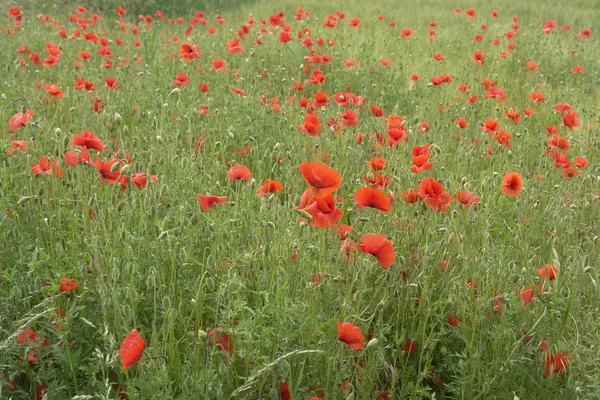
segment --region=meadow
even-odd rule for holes
[[[507,2],[421,0],[414,2],[225,1],[44,3],[0,1],[0,112],[0,399],[600,399],[599,324],[600,192],[600,52],[596,38],[600,9],[591,0]]]

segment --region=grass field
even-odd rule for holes
[[[298,4],[279,1],[123,2],[41,4],[28,0],[1,2],[0,81],[0,399],[524,399],[600,399],[599,329],[600,185],[600,53],[595,30],[600,13],[596,0],[507,2],[447,1],[329,3],[311,0]]]

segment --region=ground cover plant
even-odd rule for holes
[[[136,399],[167,398],[250,399],[597,398],[600,393],[598,353],[598,263],[600,244],[599,94],[600,72],[594,26],[599,15],[592,2],[576,1],[557,7],[551,3],[419,2],[418,6],[385,2],[337,5],[312,0],[299,4],[262,1],[173,8],[173,4],[69,4],[39,9],[33,3],[5,4],[1,22],[0,135],[0,397],[18,399]]]

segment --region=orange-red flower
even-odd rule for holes
[[[365,207],[372,207],[380,210],[384,212],[388,212],[391,211],[391,203],[389,197],[380,191],[376,189],[367,187],[359,189],[354,193],[354,198],[357,202],[357,206],[359,209]]]
[[[258,189],[257,188],[256,194],[260,197],[264,196],[268,193],[281,191],[283,190],[283,186],[282,185],[279,181],[275,180],[267,179],[266,181],[265,179],[263,186]]]
[[[474,193],[467,190],[463,190],[456,193],[455,192],[454,198],[458,201],[466,207],[464,208],[469,208],[476,205],[480,203],[480,197],[476,196],[474,196]]]
[[[336,205],[333,195],[329,194],[323,198],[316,199],[312,189],[308,189],[302,194],[300,203],[296,208],[296,210],[302,210],[311,216],[310,226],[314,226],[325,229],[337,223],[343,216],[343,211],[339,209]]]
[[[548,278],[550,280],[555,280],[558,272],[556,265],[552,264],[549,264],[537,270],[539,276],[544,279]]]
[[[128,369],[129,367],[139,361],[142,357],[145,346],[145,342],[139,334],[136,328],[127,335],[123,341],[120,348],[120,357],[122,365],[124,370]]]
[[[360,350],[364,349],[364,337],[359,327],[349,322],[342,323],[341,321],[337,320],[338,335],[338,339],[343,342],[347,344],[349,348],[356,350]]]
[[[77,284],[75,279],[71,279],[66,275],[61,279],[60,290],[62,292],[69,292],[76,289],[77,288]]]
[[[314,199],[322,199],[336,191],[341,185],[341,180],[342,178],[338,171],[331,167],[317,162],[302,162],[298,167],[305,181],[311,187]]]
[[[230,180],[246,180],[250,179],[252,175],[250,171],[246,166],[242,165],[236,165],[238,166],[234,166],[229,169],[227,175]]]
[[[32,110],[28,110],[24,113],[18,113],[9,118],[9,124],[10,128],[14,131],[16,131],[22,127],[26,126],[27,122],[32,118],[36,111]]]
[[[522,185],[524,180],[521,174],[514,172],[510,172],[505,175],[502,180],[502,184],[501,188],[502,192],[508,196],[513,197],[519,196],[522,190]]]
[[[40,157],[39,163],[32,164],[31,168],[33,173],[37,175],[45,174],[48,175],[52,174],[53,170],[56,177],[61,177],[63,172],[61,168],[58,167],[59,163],[57,160],[50,161],[47,156]]]
[[[106,146],[93,132],[87,131],[74,135],[70,142],[71,145],[85,147],[89,149],[95,149],[102,153]]]
[[[231,355],[233,354],[234,350],[233,343],[232,343],[230,335],[224,333],[222,329],[217,328],[215,329],[211,329],[208,333],[209,344],[216,347],[220,351],[225,351]]]
[[[202,208],[206,211],[212,208],[216,205],[219,205],[225,203],[229,199],[225,196],[202,195],[198,194],[197,198]]]
[[[389,268],[394,263],[395,257],[395,251],[393,243],[384,236],[376,233],[370,233],[372,234],[367,234],[360,237],[361,242],[358,246],[359,251],[373,255],[377,258],[381,266],[385,269]]]

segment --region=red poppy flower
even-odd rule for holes
[[[283,186],[282,185],[279,181],[275,180],[274,180],[269,179],[265,180],[264,185],[257,190],[256,193],[259,197],[265,196],[268,193],[281,191],[283,190]]]
[[[526,67],[531,70],[537,70],[538,68],[538,64],[534,61],[529,61],[526,63]]]
[[[123,341],[120,348],[120,357],[122,365],[124,370],[128,369],[130,366],[138,362],[142,357],[145,346],[145,342],[139,334],[136,328],[127,335]]]
[[[221,351],[225,351],[231,355],[233,355],[234,350],[232,341],[229,335],[223,332],[219,327],[215,329],[211,329],[208,334],[209,344],[212,346],[216,346],[217,350]]]
[[[114,184],[120,176],[121,162],[114,157],[113,157],[106,162],[103,162],[97,155],[95,165],[97,171],[100,175],[100,183],[103,183],[105,181],[110,184]]]
[[[407,203],[414,203],[418,202],[420,198],[417,191],[413,189],[409,189],[411,190],[406,190],[401,193],[401,197],[404,202]]]
[[[227,70],[225,66],[226,64],[224,60],[220,59],[215,59],[211,61],[212,65],[213,66],[209,69],[212,70],[220,72],[223,72]]]
[[[581,169],[582,169],[586,168],[588,164],[588,160],[586,158],[580,157],[579,156],[575,159],[574,164],[575,166]]]
[[[341,175],[333,168],[317,162],[302,162],[298,168],[307,184],[312,188],[314,199],[321,199],[335,192],[341,185]]]
[[[388,240],[385,236],[375,233],[362,235],[360,239],[361,243],[357,246],[361,252],[374,255],[378,260],[381,266],[385,269],[389,268],[394,263],[395,257],[395,250],[392,242]]]
[[[46,84],[45,87],[46,92],[51,95],[56,97],[60,98],[64,97],[64,93],[61,91],[60,90],[57,84],[52,84],[50,85]]]
[[[379,157],[372,159],[368,161],[367,167],[377,171],[381,170],[385,167],[386,163],[386,159]]]
[[[384,115],[384,110],[379,107],[375,106],[371,106],[370,109],[370,111],[374,116],[379,117],[383,117]]]
[[[499,131],[500,129],[500,125],[497,120],[491,119],[487,119],[482,127],[480,127],[480,130],[489,134],[493,134]]]
[[[418,346],[417,342],[410,339],[409,339],[405,341],[402,347],[403,351],[407,353],[413,353],[417,352],[418,348]]]
[[[229,179],[234,180],[246,180],[250,179],[252,175],[250,171],[246,166],[242,165],[236,165],[238,166],[234,166],[229,169],[227,175]]]
[[[537,270],[538,273],[540,277],[544,279],[548,278],[550,280],[556,280],[556,276],[558,271],[556,265],[552,264],[549,264]]]
[[[37,175],[45,174],[48,175],[52,174],[54,168],[54,175],[57,177],[61,177],[63,172],[61,168],[58,167],[58,160],[50,161],[47,156],[42,156],[39,161],[39,164],[37,163],[32,164],[31,168],[33,173]]]
[[[360,350],[364,349],[364,337],[359,327],[349,322],[342,323],[341,321],[337,320],[338,335],[338,339],[343,342],[347,344],[349,348],[356,350]]]
[[[574,112],[569,112],[565,114],[564,114],[562,118],[562,125],[567,127],[572,131],[576,128],[582,125],[578,118],[578,113]]]
[[[30,328],[20,333],[17,337],[17,342],[22,345],[24,344],[26,345],[30,343],[34,343],[36,344],[38,343],[36,330]]]
[[[106,146],[98,137],[96,137],[94,133],[86,130],[84,132],[74,135],[70,142],[71,145],[84,147],[98,150],[99,152],[103,152]]]
[[[131,180],[136,187],[141,190],[142,189],[146,187],[147,183],[147,178],[149,177],[153,180],[151,181],[157,182],[157,177],[154,175],[148,175],[148,174],[144,172],[139,172],[141,173],[135,173],[131,175]]]
[[[304,124],[298,126],[299,131],[304,131],[310,136],[321,136],[321,123],[317,115],[313,114],[307,114],[304,118]]]
[[[302,210],[311,216],[310,226],[314,226],[325,229],[337,223],[343,216],[343,211],[338,208],[332,195],[330,194],[322,198],[316,199],[312,189],[308,189],[302,194],[300,203],[296,208],[296,210]]]
[[[570,361],[570,355],[563,353],[557,354],[548,354],[546,355],[544,367],[545,371],[545,376],[548,377],[552,374],[560,373],[565,371]]]
[[[178,73],[176,76],[174,81],[173,82],[174,85],[179,87],[180,86],[189,86],[190,84],[189,76],[185,73]]]
[[[200,193],[197,197],[197,199],[204,210],[206,211],[212,208],[216,205],[219,205],[225,203],[229,199],[225,196],[200,195]]]
[[[413,166],[411,166],[410,171],[416,174],[422,171],[426,171],[431,169],[433,165],[433,163],[428,161],[430,154],[428,153],[425,154],[421,154],[414,157],[412,159]]]
[[[120,88],[119,83],[117,79],[113,77],[107,77],[105,81],[105,86],[111,89],[115,90],[119,90]]]
[[[76,289],[77,285],[76,280],[70,278],[66,275],[61,279],[60,290],[62,292],[68,292]]]
[[[180,56],[185,60],[189,62],[196,58],[200,58],[198,46],[185,43],[180,46]]]
[[[505,175],[502,180],[502,184],[501,188],[502,192],[508,196],[513,197],[519,196],[522,190],[522,185],[524,181],[523,177],[518,173],[514,172],[510,172]]]
[[[234,93],[244,96],[247,96],[246,92],[244,90],[237,88],[233,87],[229,89]]]
[[[388,212],[391,211],[391,203],[389,197],[380,191],[376,189],[367,187],[359,189],[354,193],[354,198],[357,202],[357,206],[359,209],[365,207],[372,207],[380,210],[384,212]]]
[[[32,110],[28,110],[24,113],[18,113],[9,118],[9,124],[10,128],[14,131],[16,131],[22,127],[26,126],[27,122],[32,118],[36,111]]]
[[[478,50],[474,52],[473,59],[474,62],[479,65],[484,65],[486,56],[485,54]]]
[[[469,208],[476,205],[480,203],[480,197],[476,196],[474,196],[474,193],[466,190],[462,190],[462,191],[457,192],[454,196],[455,199],[465,206],[465,208]]]
[[[233,38],[233,39],[226,42],[226,47],[229,53],[229,54],[233,55],[239,52],[244,52],[244,49],[239,41],[237,37]]]
[[[83,146],[80,153],[78,153],[75,151],[69,151],[65,153],[64,158],[66,164],[70,166],[74,166],[80,164],[88,164],[88,165],[92,164],[87,147]]]

